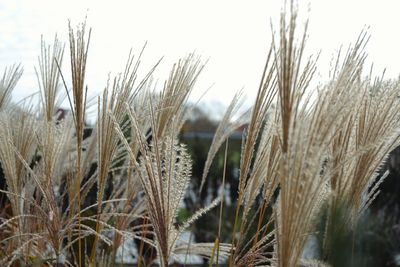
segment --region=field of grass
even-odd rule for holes
[[[57,38],[51,46],[43,42],[37,70],[40,101],[36,104],[31,98],[17,105],[11,102],[11,94],[22,74],[20,65],[6,68],[0,84],[0,266],[120,266],[118,252],[126,240],[133,240],[137,250],[137,266],[158,265],[164,267],[173,264],[178,255],[196,255],[205,258],[208,265],[293,267],[298,266],[367,266],[355,249],[359,227],[387,174],[378,172],[390,151],[399,146],[400,81],[373,77],[364,70],[368,34],[363,31],[350,49],[338,53],[329,80],[315,88],[311,86],[316,70],[316,57],[305,55],[307,28],[298,26],[296,5],[292,1],[282,13],[280,25],[269,49],[255,102],[250,111],[241,113],[242,93],[236,94],[216,129],[212,141],[197,145],[208,147],[208,155],[200,155],[193,140],[182,138],[181,132],[191,108],[187,100],[204,66],[200,56],[191,54],[177,61],[160,90],[154,90],[153,72],[159,62],[142,79],[137,75],[142,57],[130,55],[124,70],[110,81],[97,99],[97,122],[89,128],[85,123],[88,107],[85,73],[91,33],[84,24],[70,28],[69,39],[71,84],[67,84],[62,72],[64,46]],[[183,242],[180,238],[183,233],[194,230],[195,225],[208,228],[211,240]],[[227,141],[230,135],[242,125],[246,125],[238,153],[231,153],[230,146],[239,146],[237,141]],[[58,106],[66,98],[71,111],[61,116]],[[317,248],[309,254],[305,248],[312,238],[316,239]],[[346,261],[338,261],[338,251],[346,257]],[[198,224],[208,214],[214,219]],[[229,180],[230,204],[225,190]],[[184,202],[187,208],[182,215]],[[237,167],[236,176],[231,173]]]

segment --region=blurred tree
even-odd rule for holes
[[[203,109],[196,107],[192,111],[183,127],[181,137],[181,141],[187,144],[193,161],[192,172],[192,177],[189,188],[184,200],[185,207],[181,214],[187,214],[180,219],[184,220],[188,214],[192,214],[199,209],[208,205],[221,194],[222,186],[222,180],[224,168],[224,149],[220,149],[214,159],[202,192],[199,192],[203,171],[207,156],[218,122],[211,119]],[[238,169],[240,157],[241,142],[241,138],[230,138],[226,169],[226,175],[224,204],[222,224],[221,242],[231,242],[232,232],[234,217],[234,210],[236,205],[238,182]],[[194,224],[191,229],[192,233],[196,242],[214,242],[218,232],[219,212],[219,206],[204,215],[198,220]]]

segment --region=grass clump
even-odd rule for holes
[[[0,159],[3,180],[0,220],[0,265],[5,266],[26,266],[38,264],[49,266],[113,266],[117,264],[117,255],[126,240],[135,240],[138,250],[137,265],[148,266],[155,262],[161,266],[169,266],[178,255],[196,254],[208,259],[210,265],[226,263],[230,266],[337,266],[336,243],[343,242],[337,234],[345,228],[354,234],[361,218],[378,193],[385,175],[378,177],[377,172],[387,156],[399,143],[398,96],[399,82],[373,78],[362,73],[366,55],[364,49],[368,36],[364,31],[343,58],[339,54],[329,82],[317,88],[310,87],[316,70],[316,60],[304,56],[307,33],[307,22],[298,42],[297,6],[292,2],[282,10],[279,33],[273,37],[255,102],[250,111],[240,114],[241,93],[236,94],[215,132],[198,184],[198,193],[188,189],[192,176],[193,161],[186,146],[179,137],[188,113],[188,98],[204,66],[200,58],[192,53],[176,63],[160,91],[155,91],[152,75],[159,62],[139,82],[138,73],[142,53],[137,59],[130,54],[124,72],[110,80],[97,100],[97,121],[91,130],[85,123],[88,105],[85,77],[90,37],[83,23],[74,31],[70,25],[69,43],[72,86],[66,83],[61,70],[64,47],[57,38],[51,47],[43,41],[37,72],[41,98],[37,105],[28,101],[18,106],[11,104],[11,92],[22,73],[19,65],[6,70],[0,83]],[[228,157],[228,138],[235,129],[247,123],[241,148],[236,205],[230,217],[234,218],[230,233],[222,235],[225,194],[223,189],[216,198],[190,215],[182,216],[181,204],[188,193],[201,195],[212,168],[212,163],[222,145],[226,142],[221,186],[225,188]],[[212,209],[217,209],[218,219],[214,243],[180,242],[180,236],[197,220]],[[311,235],[320,239],[318,258],[304,258],[304,248]],[[72,111],[63,118],[56,109],[65,92]],[[322,209],[324,213],[322,227],[317,222]],[[220,240],[229,235],[230,240]]]

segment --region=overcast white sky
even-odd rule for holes
[[[265,1],[252,0],[242,1],[203,0],[195,1],[188,0],[176,1],[99,1],[65,0],[61,1],[27,0],[1,0],[0,5],[0,72],[8,65],[21,62],[25,70],[14,96],[17,100],[37,90],[34,68],[40,48],[40,37],[42,33],[47,41],[52,42],[55,32],[66,42],[68,18],[74,24],[82,22],[87,14],[87,23],[92,29],[91,47],[89,52],[87,82],[91,94],[97,94],[103,89],[109,72],[115,73],[122,71],[130,48],[138,54],[144,43],[148,42],[144,57],[143,71],[149,69],[160,57],[165,56],[158,74],[161,78],[173,61],[190,52],[195,51],[209,61],[194,93],[194,99],[210,86],[215,84],[204,100],[211,105],[226,104],[237,90],[243,88],[249,99],[254,98],[271,38],[270,18],[278,25],[276,19],[279,14],[282,1],[275,0]],[[369,32],[372,36],[368,47],[369,57],[378,71],[387,68],[387,77],[396,77],[400,71],[400,39],[399,35],[400,19],[399,13],[400,0],[317,0],[299,1],[300,9],[306,14],[310,5],[309,51],[316,53],[321,50],[319,79],[323,80],[327,73],[331,56],[341,44],[347,45],[355,40],[360,31],[366,26],[370,26]],[[66,58],[64,65],[68,63]]]

